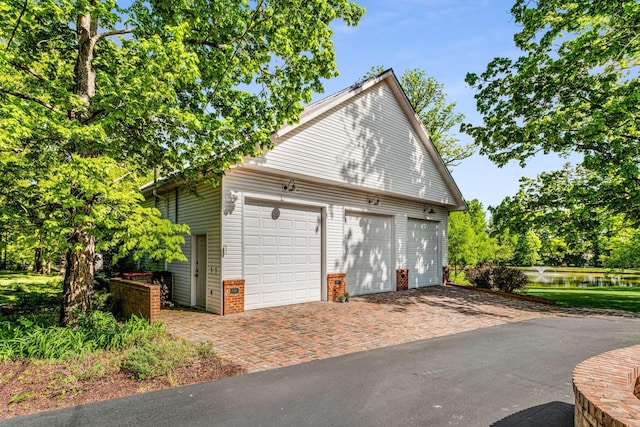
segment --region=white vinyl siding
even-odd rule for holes
[[[244,228],[245,310],[321,300],[321,266],[321,238],[322,234],[321,209],[287,205],[275,202],[246,202],[245,207]]]
[[[185,243],[181,245],[183,253],[189,261],[174,261],[167,264],[167,270],[173,273],[174,300],[180,304],[189,306],[195,303],[194,287],[192,265],[192,236],[200,234],[206,235],[207,243],[207,259],[206,310],[220,315],[221,311],[221,241],[221,190],[219,186],[215,188],[210,184],[201,183],[198,187],[200,198],[188,191],[182,191],[173,189],[157,193],[166,199],[159,199],[160,203],[165,205],[162,210],[168,213],[169,218],[172,222],[176,222],[176,214],[179,223],[190,225],[190,235],[185,235]]]
[[[394,289],[392,279],[395,273],[395,269],[392,260],[392,217],[348,212],[345,217],[344,244],[344,252],[346,280],[346,290],[353,295],[359,295],[371,293],[390,291]]]
[[[397,101],[390,87],[385,83],[380,83],[284,135],[281,140],[276,140],[276,147],[262,157],[247,161],[277,170],[311,176],[339,183],[429,200],[439,204],[456,205],[455,200],[435,163],[438,159],[433,159]]]
[[[410,218],[408,221],[407,234],[407,267],[409,271],[409,288],[415,288],[440,284],[441,270],[441,266],[438,260],[440,239],[439,241],[438,234],[439,223],[417,219]]]
[[[408,200],[381,196],[379,206],[373,206],[368,203],[371,193],[353,190],[296,179],[297,192],[283,192],[282,185],[288,183],[290,177],[273,175],[242,168],[236,168],[226,173],[223,184],[223,246],[227,249],[223,261],[224,279],[244,279],[243,257],[243,205],[245,198],[250,202],[255,200],[276,201],[296,205],[322,208],[325,212],[325,243],[325,266],[322,278],[322,286],[326,288],[326,274],[345,272],[344,247],[345,211],[376,214],[393,218],[392,225],[392,249],[393,257],[390,271],[392,288],[395,289],[395,269],[406,267],[406,245],[407,217],[424,218],[441,222],[446,230],[447,212],[440,208],[436,208],[436,214],[424,216],[424,204]]]

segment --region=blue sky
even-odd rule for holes
[[[348,27],[342,24],[335,25],[334,44],[340,76],[325,83],[325,95],[336,92],[356,82],[374,65],[383,65],[387,68],[392,67],[399,77],[405,69],[420,68],[444,85],[448,101],[457,103],[457,111],[464,114],[468,123],[481,124],[481,118],[475,108],[474,91],[463,81],[468,72],[482,73],[489,61],[498,56],[515,57],[520,55],[513,42],[513,36],[519,29],[509,12],[514,0],[355,0],[367,10],[357,27]],[[478,199],[485,208],[498,205],[503,198],[517,193],[521,176],[534,177],[542,171],[559,169],[567,160],[554,155],[536,157],[523,169],[514,161],[500,169],[484,156],[473,155],[451,171],[466,200]],[[460,134],[461,141],[471,142],[468,136]]]

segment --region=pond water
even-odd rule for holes
[[[530,282],[536,286],[544,286],[555,287],[559,286],[572,287],[620,286],[625,287],[631,287],[640,286],[640,273],[622,273],[602,271],[600,272],[587,269],[582,270],[578,268],[572,269],[566,269],[558,268],[557,270],[551,267],[533,267],[522,270],[528,277]]]

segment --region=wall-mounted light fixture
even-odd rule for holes
[[[433,207],[429,206],[426,206],[423,208],[423,212],[430,214],[434,214],[436,213]]]
[[[379,196],[370,196],[367,203],[373,206],[377,206],[381,205],[380,199]]]
[[[225,202],[230,203],[234,203],[238,198],[237,192],[235,191],[226,191],[224,199]]]
[[[290,179],[288,183],[283,185],[283,187],[282,185],[283,191],[293,192],[297,192],[298,190],[296,186],[295,181],[294,179]]]

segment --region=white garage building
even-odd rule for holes
[[[300,123],[283,128],[274,137],[275,147],[259,158],[248,159],[227,171],[219,187],[201,184],[199,189],[202,199],[168,186],[149,187],[145,189],[149,204],[153,200],[166,218],[190,225],[191,231],[183,248],[189,262],[171,262],[164,267],[174,275],[174,299],[180,304],[198,306],[214,313],[224,314],[253,309],[314,301],[333,300],[345,290],[355,295],[442,284],[442,269],[447,263],[447,220],[449,212],[466,209],[465,201],[413,110],[392,70],[388,71],[311,105],[302,114]]]

